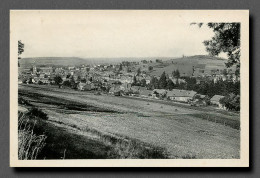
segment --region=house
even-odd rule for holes
[[[194,99],[196,100],[191,101],[190,105],[193,106],[198,106],[196,107],[201,106],[206,106],[207,104],[205,100],[198,99]]]
[[[78,82],[77,88],[78,90],[83,91],[86,84],[87,83],[84,83],[80,82],[79,84]]]
[[[220,102],[220,98],[221,99],[225,97],[220,95],[215,95],[210,99],[210,103],[213,105],[216,105],[220,107],[221,107],[220,104],[221,106]]]
[[[21,79],[18,79],[18,84],[22,84],[23,83]]]
[[[188,102],[194,98],[194,96],[198,93],[194,91],[185,90],[173,89],[172,91],[168,91],[166,95],[167,98],[174,101],[184,102]]]
[[[152,96],[152,91],[150,90],[144,89],[140,89],[139,92],[139,96],[144,98],[148,98],[148,97]]]
[[[53,71],[52,67],[40,67],[40,71],[43,73],[47,74],[51,74]]]
[[[131,89],[132,93],[138,94],[137,93],[139,94],[140,86],[131,86]]]
[[[50,82],[48,78],[42,78],[38,81],[41,82],[44,84],[50,84]]]
[[[39,78],[45,78],[45,74],[43,73],[42,72],[39,76]]]
[[[40,78],[38,77],[34,77],[32,80],[33,83],[38,83],[40,80]]]
[[[129,83],[123,83],[120,87],[121,90],[126,91],[130,90],[131,86],[131,84]]]
[[[152,93],[152,97],[158,99],[159,98],[163,98],[165,95],[166,97],[167,91],[168,90],[162,89],[154,89]]]
[[[175,84],[179,83],[177,84],[185,83],[187,82],[183,79],[178,78],[174,78],[170,77],[170,78],[174,84]]]
[[[84,82],[79,82],[77,86],[77,89],[83,91],[88,91],[97,89],[97,88],[94,83],[87,81],[89,82],[83,83]]]
[[[199,94],[197,94],[192,98],[194,99],[190,100],[190,105],[193,106],[207,106],[209,104],[209,100],[208,96]]]
[[[121,91],[119,86],[117,85],[113,86],[112,86],[109,91],[109,95],[110,94],[117,96],[120,96],[121,95]]]
[[[205,74],[205,72],[206,64],[197,64],[197,65],[193,67],[193,76],[197,77],[202,76],[206,75]]]

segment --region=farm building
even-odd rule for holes
[[[131,86],[131,91],[134,93],[139,93],[140,87],[141,86]]]
[[[78,90],[84,91],[88,91],[96,89],[95,85],[93,83],[89,82],[85,83],[81,82],[80,83],[79,82],[77,86]]]
[[[33,77],[32,79],[32,83],[38,83],[40,80],[40,78],[38,77]]]
[[[130,90],[131,86],[131,84],[129,83],[123,83],[120,87],[121,90],[126,91]]]
[[[48,78],[42,78],[38,81],[41,82],[44,84],[50,84],[50,82]]]
[[[196,99],[193,101],[191,101],[190,105],[193,106],[206,106],[207,104],[205,100]]]
[[[152,93],[152,97],[155,98],[162,98],[167,94],[167,90],[163,89],[154,89]]]
[[[186,90],[173,89],[172,91],[168,91],[166,97],[167,95],[167,98],[171,100],[183,102],[187,102],[193,99],[194,97],[197,93],[198,92]]]
[[[221,105],[219,101],[221,101],[219,100],[225,97],[220,95],[219,95],[215,95],[210,99],[210,103],[213,105],[218,105],[220,107],[221,107],[220,104]]]
[[[83,91],[86,84],[87,83],[84,83],[80,82],[79,84],[78,82],[77,89]]]
[[[148,98],[148,97],[152,96],[152,91],[151,90],[147,90],[147,89],[140,88],[139,92],[139,96],[144,98]]]
[[[180,83],[178,84],[185,83],[187,82],[183,79],[180,79],[179,77],[179,79],[171,77],[170,78],[174,84]]]
[[[112,86],[109,91],[109,94],[115,95],[116,96],[120,96],[121,94],[120,86],[116,85],[114,86]]]

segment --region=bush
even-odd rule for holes
[[[39,85],[43,85],[43,82],[41,81],[38,82]]]
[[[64,86],[71,87],[71,82],[67,80],[68,81],[64,81],[63,84]]]
[[[18,97],[18,104],[29,106],[31,106],[31,105],[28,101],[23,99],[24,98]]]
[[[40,118],[45,120],[49,119],[48,118],[47,114],[43,112],[43,111],[39,109],[34,107],[35,108],[33,108],[28,112],[28,116],[30,116]]]
[[[238,95],[236,95],[232,93],[228,95],[221,99],[220,98],[220,103],[225,106],[228,110],[236,111],[240,111],[240,96]]]

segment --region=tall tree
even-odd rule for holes
[[[137,71],[137,76],[139,76],[141,72],[141,69],[139,67]]]
[[[239,111],[240,109],[240,96],[238,95],[236,95],[232,93],[227,95],[224,98],[220,99],[220,103],[226,107],[226,109],[230,110]]]
[[[176,77],[177,79],[180,78],[180,73],[178,69],[176,71]]]
[[[167,84],[166,89],[171,90],[174,88],[174,84],[172,80],[170,78],[167,82]]]
[[[152,65],[151,67],[150,65],[148,68],[149,71],[152,71],[153,69]]]
[[[24,45],[21,41],[20,39],[18,42],[18,60],[20,59],[20,55],[24,52]],[[19,60],[18,63],[18,67],[20,67],[20,65]]]
[[[20,56],[24,51],[24,45],[21,41],[20,39],[18,42],[18,56]]]
[[[119,71],[122,71],[123,68],[121,62],[119,66]]]
[[[241,26],[240,23],[208,23],[207,26],[212,29],[215,34],[212,38],[211,40],[207,40],[203,42],[206,47],[206,51],[208,51],[210,55],[215,56],[219,55],[221,52],[226,53],[228,57],[228,61],[226,64],[227,67],[232,67],[230,66],[236,65],[238,72],[240,68],[240,44],[241,46],[240,39],[240,30]],[[198,23],[199,27],[200,27],[204,24],[202,23]],[[197,23],[193,23],[191,24],[195,24]]]
[[[158,85],[158,79],[157,78],[153,76],[151,79],[149,86],[150,89],[155,89],[159,88]]]
[[[141,86],[144,87],[146,86],[146,80],[144,79],[143,78],[140,82]]]
[[[161,76],[159,80],[159,88],[164,89],[166,88],[167,84],[166,76],[165,71],[164,71]]]
[[[55,84],[59,86],[60,89],[61,86],[63,81],[61,77],[61,76],[58,75],[54,77]]]
[[[70,82],[71,88],[75,89],[77,86],[77,84],[74,78],[75,77],[72,77]]]
[[[178,69],[175,71],[175,69],[172,73],[172,75],[173,77],[178,79],[179,77],[180,79],[180,73]]]
[[[135,75],[133,78],[132,86],[133,84],[133,86],[137,84],[137,79]]]

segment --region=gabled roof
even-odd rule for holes
[[[172,91],[168,91],[167,93],[167,97],[192,97],[198,92],[188,90],[184,90],[174,89]]]
[[[120,87],[118,86],[114,86],[110,88],[109,92],[117,92],[121,91]]]
[[[167,90],[163,89],[155,89],[154,88],[153,93],[156,92],[159,94],[162,94],[167,93]]]
[[[131,89],[137,91],[140,89],[140,86],[131,86]]]
[[[148,95],[153,93],[151,92],[153,91],[149,90],[145,89],[147,90],[140,90],[139,93],[141,95],[148,96]]]
[[[220,95],[215,95],[209,100],[211,101],[215,101],[219,102],[220,99],[225,97]]]
[[[87,83],[83,83],[82,82],[78,83],[78,86],[80,86],[84,87],[86,84]]]

